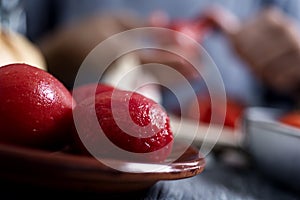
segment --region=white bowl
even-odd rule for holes
[[[278,122],[278,117],[282,115],[285,111],[272,108],[255,107],[249,108],[245,111],[243,123],[244,142],[243,147],[250,153],[258,167],[266,174],[272,178],[297,190],[300,190],[300,129]]]

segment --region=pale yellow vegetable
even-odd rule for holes
[[[0,26],[0,66],[18,62],[19,63],[25,63],[47,71],[46,61],[38,47],[36,46],[29,40],[24,36],[18,33],[11,30],[2,30]]]

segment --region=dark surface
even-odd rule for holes
[[[124,193],[104,194],[92,192],[64,191],[54,190],[37,186],[23,185],[1,181],[1,199],[23,198],[40,199],[45,197],[55,199],[62,197],[70,199],[74,198],[79,199],[194,199],[198,200],[205,199],[227,199],[231,200],[240,199],[258,199],[287,200],[300,199],[300,194],[275,182],[271,181],[271,179],[266,177],[253,167],[244,167],[236,162],[235,163],[226,161],[217,160],[212,155],[207,158],[207,166],[203,173],[191,178],[172,181],[160,181],[147,190],[145,191],[137,191],[129,193]]]

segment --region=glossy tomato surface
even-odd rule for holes
[[[77,121],[77,131],[80,131],[81,136],[87,139],[86,143],[88,143],[96,148],[100,148],[101,153],[107,152],[110,158],[113,150],[101,141],[106,140],[104,139],[97,140],[96,138],[102,135],[102,137],[108,138],[111,144],[128,152],[132,152],[132,158],[135,159],[138,154],[157,152],[143,157],[138,161],[151,161],[156,162],[163,161],[170,154],[173,142],[173,134],[170,127],[169,117],[160,105],[154,101],[138,93],[129,91],[119,90],[115,90],[96,94],[96,97],[91,97],[78,104],[74,110],[74,114],[83,119]],[[96,121],[97,124],[92,124],[95,119],[92,113],[96,113],[97,120]]]
[[[4,66],[0,68],[0,143],[8,143],[33,147],[53,148],[60,145],[67,140],[68,135],[70,131],[72,120],[73,99],[70,93],[61,82],[60,82],[53,76],[45,71],[29,65],[21,63],[17,63]]]

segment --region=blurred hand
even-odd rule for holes
[[[154,18],[144,21],[137,17],[132,13],[127,13],[123,13],[108,15],[100,15],[92,16],[64,27],[62,27],[49,34],[40,41],[39,46],[43,53],[46,59],[48,67],[48,71],[61,80],[68,88],[72,87],[79,67],[85,58],[92,49],[102,41],[115,34],[134,28],[146,26],[156,26],[169,28],[172,23],[166,19],[162,22],[156,22]],[[131,56],[138,57],[140,64],[153,63],[163,64],[171,67],[189,79],[190,78],[194,79],[200,76],[196,69],[188,62],[191,59],[199,59],[199,50],[191,48],[189,41],[178,41],[174,35],[159,35],[159,34],[154,37],[160,45],[166,49],[175,51],[180,53],[178,55],[162,50],[144,50],[132,52]],[[172,82],[177,83],[170,74],[165,74],[158,70],[152,70],[155,68],[150,66],[147,72],[150,73],[159,79],[163,79],[164,82]],[[121,43],[112,44],[111,48],[106,51],[111,53],[117,53],[120,45],[125,45]],[[185,26],[184,22],[180,20],[180,26]],[[187,61],[180,55],[187,55]],[[116,61],[115,63],[124,63],[121,58],[120,62]],[[193,30],[197,29],[192,25]]]
[[[231,14],[223,10],[220,10],[213,15],[211,17],[223,32],[227,35],[238,55],[247,62],[255,74],[268,86],[279,92],[295,96],[300,96],[300,32],[292,19],[285,15],[279,10],[275,8],[268,8],[261,11],[250,19],[244,22],[240,22]]]

